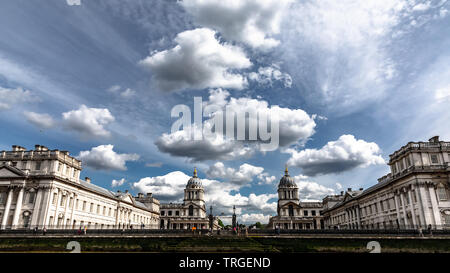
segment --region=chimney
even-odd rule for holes
[[[12,151],[26,151],[26,150],[25,148],[18,145],[12,145]]]
[[[341,191],[340,194],[341,196],[344,195],[344,191]]]
[[[152,193],[147,193],[147,197],[152,197]]]
[[[348,188],[347,192],[348,191],[352,191],[352,188]]]
[[[363,188],[359,188],[360,191],[363,191]]]
[[[429,142],[435,143],[438,143],[439,141],[439,136],[435,136],[431,138],[430,137]]]
[[[87,183],[91,183],[91,179],[89,177],[85,177],[85,180]]]
[[[37,144],[35,146],[35,151],[40,151],[41,149],[41,145]]]
[[[125,193],[128,193],[128,190],[125,190]]]
[[[144,198],[144,194],[142,193],[138,193],[138,198]]]

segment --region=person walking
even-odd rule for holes
[[[44,225],[43,232],[44,237],[45,236],[47,231],[46,227]]]
[[[84,226],[84,235],[88,234],[87,233],[87,226]]]

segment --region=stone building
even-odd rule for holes
[[[210,227],[204,199],[204,189],[200,178],[198,178],[196,169],[194,169],[193,176],[188,181],[185,189],[184,190],[184,196],[183,203],[177,203],[161,204],[160,209],[160,228],[163,229],[209,229]],[[214,225],[213,229],[217,228],[218,219],[213,219]]]
[[[136,198],[127,192],[113,192],[92,184],[90,178],[80,179],[82,168],[81,161],[69,155],[67,151],[52,150],[40,145],[36,145],[34,150],[27,150],[21,146],[13,145],[12,151],[0,151],[0,228],[7,229],[43,227],[50,228],[65,228],[76,229],[85,227],[96,229],[129,228],[133,226],[137,228],[158,228],[159,218],[159,202],[148,193],[146,197],[141,194]]]
[[[365,190],[353,191],[349,189],[346,193],[339,196],[327,196],[323,201],[328,204],[323,211],[325,227],[329,229],[387,229],[396,228],[405,229],[426,228],[430,225],[434,228],[450,228],[450,142],[440,141],[438,136],[432,138],[427,142],[410,142],[389,156],[390,173],[378,179],[377,184]]]
[[[289,175],[287,166],[284,175],[280,180],[278,187],[278,195],[277,216],[273,216],[269,220],[268,228],[273,229],[278,227],[281,229],[321,229],[323,225],[321,213],[323,206],[322,202],[300,202],[298,188],[293,178]]]

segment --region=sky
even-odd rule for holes
[[[287,165],[299,188],[301,201],[314,201],[349,188],[367,188],[388,172],[389,155],[410,141],[425,141],[436,135],[450,141],[450,1],[382,0],[352,1],[310,0],[179,0],[51,0],[43,1],[3,0],[0,7],[0,150],[10,150],[12,144],[32,149],[36,143],[52,149],[66,150],[83,162],[82,177],[90,177],[93,183],[114,191],[129,189],[133,194],[150,192],[162,202],[182,202],[184,188],[195,166],[204,185],[207,207],[212,206],[214,214],[230,215],[235,204],[240,223],[267,222],[270,216],[276,215],[277,185]],[[265,150],[263,138],[254,140],[231,138],[213,129],[211,138],[195,139],[185,131],[171,130],[181,115],[172,112],[176,105],[185,105],[192,113],[187,116],[192,134],[213,126],[214,118],[223,117],[224,108],[240,113],[255,111],[279,118],[279,144],[275,150]],[[199,123],[194,123],[194,97],[200,98],[205,113]],[[206,115],[207,106],[214,110]]]

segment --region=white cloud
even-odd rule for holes
[[[338,140],[329,142],[320,149],[306,149],[301,151],[297,151],[293,149],[289,149],[285,152],[291,153],[291,157],[288,161],[288,165],[300,167],[305,175],[312,176],[323,174],[336,173],[343,172],[358,167],[365,167],[371,165],[382,164],[386,163],[380,154],[380,149],[376,143],[372,142],[367,142],[363,140],[356,140],[353,135],[342,135]]]
[[[203,124],[203,132],[210,131],[214,124],[213,122],[216,117],[221,117],[222,120],[226,120],[223,114],[227,111],[232,111],[236,113],[244,113],[242,112],[264,114],[269,117],[277,116],[279,120],[279,145],[284,147],[294,143],[305,143],[309,137],[315,133],[314,129],[316,125],[313,118],[304,111],[300,109],[296,109],[282,108],[276,105],[270,107],[267,101],[257,99],[245,98],[229,98],[229,92],[220,89],[210,91],[209,100],[204,102],[204,108],[208,107],[212,105],[217,105],[220,109],[211,114],[211,119],[206,120]],[[165,133],[161,137],[157,139],[155,143],[159,150],[166,153],[177,156],[181,156],[190,158],[194,161],[213,160],[228,160],[243,157],[249,157],[256,151],[262,151],[261,140],[249,141],[239,141],[234,138],[228,138],[217,133],[199,140],[194,140],[191,133],[186,130],[173,132],[169,134]],[[196,130],[202,132],[197,126],[192,126],[192,131]],[[253,122],[258,123],[254,120],[250,120]]]
[[[63,123],[66,128],[76,131],[85,136],[104,137],[110,137],[110,132],[105,129],[104,126],[114,121],[115,119],[108,109],[104,108],[89,108],[85,105],[81,105],[79,109],[66,112],[62,114],[63,118]]]
[[[261,194],[257,195],[252,193],[247,196],[243,196],[238,192],[242,185],[237,185],[232,183],[222,182],[216,180],[202,179],[202,183],[205,190],[205,201],[208,206],[212,205],[214,209],[215,213],[219,214],[223,213],[227,215],[231,214],[233,205],[237,207],[238,212],[243,210],[253,213],[258,213],[271,214],[276,213],[276,202],[269,202],[269,200],[277,197],[277,194]],[[164,202],[182,202],[185,186],[190,177],[182,172],[175,171],[162,176],[150,177],[141,178],[138,182],[133,183],[133,187],[142,192],[151,192]]]
[[[238,170],[230,167],[226,167],[222,162],[217,162],[210,166],[206,172],[206,173],[209,178],[213,178],[225,180],[230,183],[236,184],[244,186],[248,186],[256,178],[259,184],[269,184],[275,180],[275,176],[269,176],[269,174],[265,172],[263,167],[259,167],[255,166],[245,163],[240,166]]]
[[[216,34],[213,30],[206,28],[197,28],[199,29],[190,30],[179,33],[175,38],[176,46],[171,49],[153,53],[145,59],[140,61],[140,64],[150,69],[157,84],[160,89],[166,91],[172,91],[192,88],[193,89],[202,89],[210,87],[219,87],[239,89],[244,88],[247,84],[246,78],[241,75],[234,72],[235,69],[249,68],[252,64],[240,47],[225,43],[221,43],[215,38]]]
[[[111,185],[111,187],[118,187],[123,185],[126,181],[126,180],[127,179],[123,178],[119,180],[117,180],[113,179]]]
[[[66,3],[70,6],[80,6],[81,4],[81,0],[66,0]]]
[[[245,214],[239,215],[239,222],[245,224],[253,224],[257,222],[259,222],[262,224],[266,224],[268,223],[271,216],[272,215],[265,215],[260,213],[256,214],[254,213],[250,214],[246,213]]]
[[[0,87],[0,111],[3,110],[8,110],[14,105],[22,103],[33,102],[40,101],[40,99],[34,95],[28,90],[24,90],[23,88],[19,87],[14,89],[8,88]]]
[[[255,0],[230,0],[226,1],[214,0],[207,1],[197,0],[183,0],[180,3],[194,18],[197,23],[203,26],[218,30],[222,35],[228,39],[245,43],[255,48],[266,50],[274,47],[278,45],[279,41],[270,36],[280,33],[280,22],[283,16],[283,12],[292,0],[267,0],[263,1]]]
[[[132,97],[136,95],[136,91],[130,88],[122,89],[123,88],[119,85],[113,85],[106,90],[111,93],[120,95],[123,98],[127,99]]]
[[[450,83],[449,85],[436,89],[434,93],[435,97],[435,99],[439,102],[445,101],[450,99]]]
[[[428,10],[431,6],[431,2],[429,1],[425,3],[420,3],[416,5],[411,9],[414,11],[424,11]]]
[[[121,154],[117,153],[113,150],[114,146],[110,144],[108,145],[101,145],[93,148],[89,151],[80,151],[80,154],[76,157],[79,159],[86,165],[91,168],[97,170],[127,170],[126,165],[126,161],[135,161],[139,159],[139,155],[135,154]]]
[[[336,189],[339,190],[343,188],[342,184],[341,184],[337,182],[336,185]]]
[[[299,176],[294,176],[293,178],[297,185],[299,189],[299,196],[300,200],[305,201],[321,201],[325,196],[334,194],[335,192],[332,188],[328,188],[324,186],[317,183],[318,182],[309,181],[307,176],[301,175],[297,175]]]
[[[292,80],[291,76],[287,73],[284,73],[279,70],[280,68],[276,65],[271,65],[273,66],[264,67],[260,67],[257,72],[252,72],[248,74],[248,79],[257,83],[260,85],[267,85],[272,86],[274,82],[281,82],[285,88],[291,88],[292,84]]]
[[[55,126],[55,122],[52,117],[48,114],[43,114],[32,112],[24,111],[24,115],[29,122],[36,126],[40,128],[46,129],[51,128]]]

